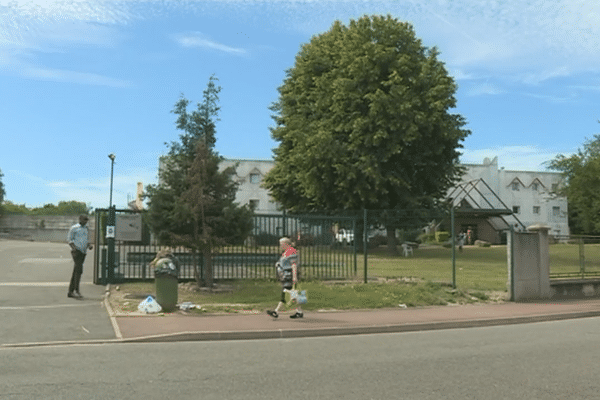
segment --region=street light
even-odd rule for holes
[[[114,153],[108,155],[111,161],[111,171],[110,192],[109,209],[109,213],[106,230],[106,235],[108,247],[107,252],[107,266],[108,272],[107,276],[108,280],[108,283],[113,283],[115,262],[115,208],[112,203],[113,181],[114,162],[116,157]]]
[[[114,165],[114,161],[116,157],[114,153],[112,153],[107,156],[111,159],[111,172],[110,191],[110,197],[109,208],[112,208],[112,202],[113,182],[113,175]]]

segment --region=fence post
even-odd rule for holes
[[[287,220],[286,211],[284,208],[282,215],[282,233],[281,237],[287,237]]]
[[[353,270],[355,277],[357,274],[357,242],[356,237],[354,241],[353,239],[353,248],[354,266]],[[356,218],[354,217],[352,222],[353,224],[352,229],[352,231],[355,235],[356,231]]]
[[[455,290],[456,288],[456,259],[455,236],[455,214],[454,207],[452,204],[451,209],[451,234],[452,256],[452,286]]]
[[[368,220],[367,211],[366,207],[363,212],[363,218],[364,222],[363,231],[363,243],[364,265],[364,281],[365,285],[368,281],[367,274],[368,269],[367,264],[368,266],[368,237],[367,226]],[[356,238],[355,236],[355,240],[356,242]]]
[[[511,224],[509,227],[507,242],[507,250],[508,272],[508,282],[510,290],[510,301],[515,301],[515,275],[514,266],[515,262],[514,253],[514,246],[515,234],[514,229]]]
[[[585,257],[584,242],[584,238],[580,238],[578,242],[579,246],[579,254],[580,268],[581,278],[584,279],[585,277]]]
[[[108,269],[107,274],[108,283],[114,283],[115,256],[115,226],[116,222],[115,207],[113,204],[109,209],[109,214],[108,218],[106,235],[108,243],[107,264]]]

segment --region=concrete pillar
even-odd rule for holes
[[[546,299],[551,297],[551,293],[549,275],[549,239],[548,237],[549,227],[545,226],[537,225],[529,227],[527,232],[513,232],[509,237],[508,255],[509,263],[509,277],[510,291],[512,300],[517,301],[540,299]]]
[[[540,294],[541,298],[550,298],[551,296],[550,280],[549,273],[550,275],[549,256],[549,235],[550,227],[542,224],[538,224],[526,228],[531,232],[537,232],[539,239],[539,247],[538,270]]]

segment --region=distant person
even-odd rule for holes
[[[79,215],[79,223],[72,226],[69,231],[67,241],[71,249],[71,254],[74,261],[74,267],[68,291],[68,298],[81,298],[80,289],[80,282],[83,271],[83,265],[86,255],[87,250],[93,247],[88,241],[89,231],[86,225],[89,219],[87,215]]]
[[[457,241],[459,252],[461,252],[463,251],[463,247],[465,243],[465,240],[466,236],[464,232],[462,232],[458,235],[458,239]]]
[[[467,233],[467,243],[470,245],[474,244],[473,243],[473,232],[471,228],[468,228]]]
[[[278,278],[282,285],[281,298],[275,310],[268,310],[267,314],[277,319],[279,311],[285,306],[285,294],[286,290],[292,290],[299,281],[299,262],[296,249],[293,247],[290,239],[284,237],[279,240],[280,247],[283,253],[276,265]],[[294,314],[289,317],[293,319],[303,318],[303,312],[300,305],[298,303]]]

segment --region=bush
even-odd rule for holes
[[[440,243],[442,243],[448,241],[450,236],[448,232],[444,231],[437,231],[435,234],[435,240]]]
[[[423,233],[417,237],[417,243],[429,243],[435,241],[435,234],[433,233]]]
[[[387,245],[387,236],[377,235],[368,239],[368,247],[372,249],[383,245]]]
[[[261,246],[277,246],[279,242],[279,236],[273,234],[265,233],[267,232],[262,232],[255,236],[255,244]]]
[[[399,229],[398,232],[398,237],[397,241],[399,245],[399,243],[410,242],[418,242],[421,240],[419,239],[422,234],[422,230],[420,229],[404,230],[406,229]]]

